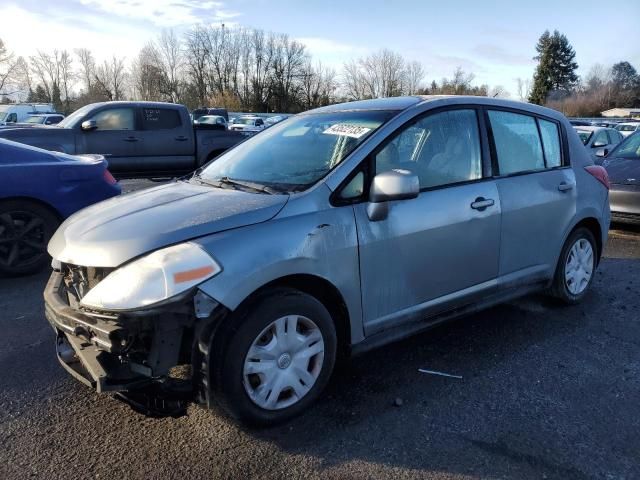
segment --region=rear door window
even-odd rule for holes
[[[181,126],[181,120],[179,112],[173,109],[159,108],[142,108],[142,126],[143,130],[168,130],[182,127]]]
[[[535,118],[531,116],[512,112],[490,110],[488,113],[493,134],[500,175],[507,175],[522,172],[540,170],[545,168],[543,150]]]

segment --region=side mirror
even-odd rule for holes
[[[367,209],[368,216],[371,221],[380,221],[387,217],[388,211],[388,202],[393,201],[410,199],[418,197],[420,191],[419,180],[417,176],[408,170],[400,169],[395,169],[378,174],[375,176],[370,187],[369,202]]]
[[[598,148],[598,150],[596,150],[595,155],[596,157],[605,158],[608,153],[607,149],[603,148]]]
[[[599,142],[595,142],[592,144],[592,148],[601,148],[607,145],[603,142],[601,141],[597,141]]]
[[[97,122],[94,120],[87,120],[83,122],[82,121],[81,128],[83,131],[91,131],[96,129],[97,127]]]

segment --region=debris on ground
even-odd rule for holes
[[[435,371],[424,369],[418,369],[419,372],[433,375],[442,376],[451,378],[462,379],[463,377],[459,375],[450,374],[442,372]]]
[[[394,399],[393,405],[396,407],[401,407],[403,404],[403,400],[400,398],[398,397]]]

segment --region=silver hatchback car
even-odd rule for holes
[[[233,148],[186,178],[97,204],[74,215],[59,228],[49,245],[54,270],[45,292],[46,316],[57,333],[57,358],[70,373],[99,392],[112,392],[142,411],[152,414],[179,414],[190,401],[221,409],[242,422],[266,425],[284,420],[305,411],[325,388],[338,357],[364,351],[431,327],[441,321],[543,289],[567,304],[580,301],[587,292],[606,241],[610,218],[606,170],[594,164],[566,117],[552,110],[522,103],[477,97],[400,97],[334,105],[291,117]]]

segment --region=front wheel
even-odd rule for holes
[[[587,229],[581,226],[571,234],[563,247],[551,289],[551,294],[566,304],[574,304],[582,300],[592,282],[597,262],[597,249],[594,235]]]
[[[278,289],[264,294],[243,312],[239,311],[228,319],[228,323],[212,346],[212,380],[213,396],[230,415],[248,424],[267,425],[279,423],[304,412],[318,397],[328,382],[335,363],[337,342],[334,324],[326,308],[315,298],[299,291],[287,289]]]

